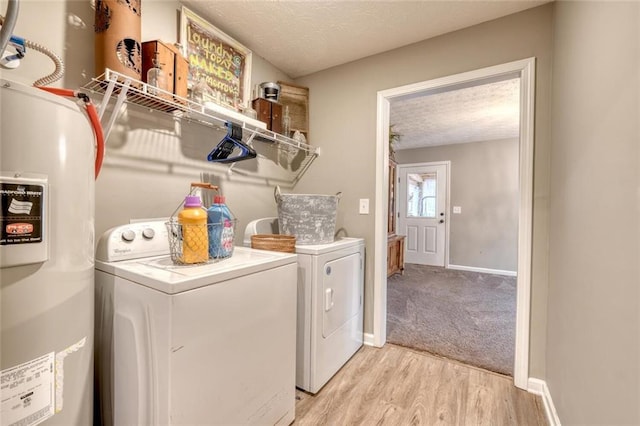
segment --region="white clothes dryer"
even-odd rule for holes
[[[363,238],[341,238],[329,244],[313,245],[295,245],[298,258],[296,359],[296,387],[311,393],[317,393],[353,355],[363,344],[363,307],[365,247]],[[244,243],[250,246],[250,236],[257,233],[277,233],[277,218],[264,218],[252,222],[246,227]]]
[[[195,266],[176,266],[171,262],[165,222],[155,221],[120,226],[107,231],[99,243],[96,254],[96,374],[102,424],[127,425],[261,424],[288,425],[294,420],[295,399],[296,279],[297,270],[296,255],[236,247],[232,256],[220,262]]]

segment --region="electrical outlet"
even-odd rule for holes
[[[360,199],[359,202],[359,213],[362,214],[369,214],[369,199]]]

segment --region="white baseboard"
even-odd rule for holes
[[[528,392],[541,396],[543,401],[544,407],[548,422],[550,426],[562,426],[556,410],[548,387],[545,381],[540,379],[533,378],[529,378],[528,383]]]
[[[447,269],[459,270],[475,272],[493,274],[517,277],[517,271],[502,270],[496,269],[483,268],[458,265],[448,264]]]
[[[374,343],[374,335],[371,333],[364,333],[364,345],[371,346],[375,346]]]

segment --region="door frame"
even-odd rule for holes
[[[398,164],[397,167],[398,168],[397,175],[400,180],[400,168],[406,168],[426,166],[437,166],[444,165],[446,168],[446,187],[445,191],[446,195],[445,206],[445,210],[447,213],[445,216],[445,236],[444,259],[444,267],[449,268],[449,254],[450,226],[450,191],[451,185],[450,181],[451,177],[451,160],[446,160],[444,161],[440,161],[416,163]],[[399,197],[400,185],[399,182],[395,185],[395,193],[394,198],[396,205],[395,212],[399,214]],[[399,215],[396,218],[396,223],[399,224]]]
[[[479,81],[512,75],[520,78],[520,126],[519,149],[519,208],[518,253],[514,379],[515,386],[526,390],[528,386],[529,372],[529,339],[530,327],[532,232],[534,122],[535,92],[535,57],[525,59],[381,91],[377,93],[376,154],[376,187],[374,244],[373,311],[373,334],[365,336],[367,343],[380,348],[386,343],[387,264],[386,260],[387,240],[387,232],[386,228],[388,197],[389,125],[390,99],[398,97],[452,86],[473,85]]]

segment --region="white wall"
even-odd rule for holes
[[[438,146],[396,151],[395,157],[398,164],[404,164],[439,161],[451,161],[450,180],[450,209],[447,215],[450,225],[449,254],[449,263],[453,265],[517,272],[519,191],[518,170],[518,157],[519,142],[517,138],[500,140]],[[452,210],[453,206],[460,206],[462,214],[453,214]]]
[[[532,295],[530,351],[530,372],[535,377],[544,377],[546,325],[548,234],[549,107],[551,60],[551,29],[553,4],[540,7],[468,28],[301,78],[298,83],[310,87],[310,138],[322,147],[322,154],[298,185],[301,192],[332,193],[342,190],[343,194],[338,211],[338,225],[344,227],[350,235],[364,237],[366,242],[365,313],[365,332],[371,333],[373,329],[373,267],[374,216],[358,214],[358,198],[369,198],[373,206],[375,197],[376,97],[378,91],[530,57],[536,57],[536,100],[533,235]]]
[[[547,356],[547,382],[561,421],[564,425],[587,424],[640,424],[640,202],[640,2],[558,2],[556,6],[554,29],[553,112],[552,136],[549,305]]]

